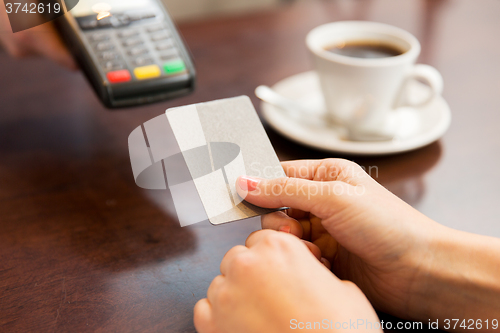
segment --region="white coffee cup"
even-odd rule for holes
[[[395,131],[397,124],[388,123],[391,113],[397,112],[400,106],[423,107],[442,92],[443,80],[439,72],[431,66],[415,63],[421,49],[419,42],[412,34],[396,27],[380,23],[361,21],[342,21],[321,25],[308,33],[306,43],[313,57],[314,65],[319,77],[328,113],[329,120],[348,128],[352,138],[363,140],[391,137]],[[327,51],[327,49],[343,43],[364,43],[375,42],[385,44],[401,50],[402,54],[380,58],[357,58]],[[430,87],[428,96],[419,101],[410,101],[406,87],[406,82],[416,79],[423,82]]]

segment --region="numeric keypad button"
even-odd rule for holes
[[[123,30],[117,33],[117,35],[118,37],[123,38],[128,38],[137,36],[140,33],[136,30]]]
[[[162,51],[170,49],[174,47],[174,43],[173,40],[169,39],[170,40],[167,40],[157,43],[155,48],[159,51]]]
[[[97,33],[90,34],[88,35],[88,39],[92,42],[97,42],[109,40],[110,38],[109,34],[104,32],[95,32]]]
[[[103,42],[99,42],[94,46],[96,50],[101,51],[106,51],[114,49],[114,47],[113,43],[105,41],[101,41]]]
[[[148,49],[147,48],[142,46],[137,46],[139,47],[134,47],[128,50],[128,55],[131,56],[136,57],[134,56],[142,55],[148,53]]]
[[[139,45],[143,44],[143,41],[139,38],[129,38],[124,41],[123,44],[126,47],[130,47]]]
[[[161,32],[156,33],[152,35],[151,36],[151,40],[154,42],[161,41],[165,40],[169,38],[169,34],[165,31],[161,31]]]
[[[117,59],[119,58],[119,54],[115,52],[111,51],[103,51],[105,52],[101,52],[99,56],[102,60],[112,60]]]
[[[142,66],[149,65],[154,63],[153,59],[152,59],[148,57],[139,57],[132,61],[133,66]]]

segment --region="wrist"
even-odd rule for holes
[[[409,288],[408,296],[407,312],[404,318],[418,321],[423,321],[431,318],[430,314],[432,311],[429,306],[437,296],[434,289],[436,281],[440,281],[442,254],[448,252],[445,240],[448,238],[448,233],[453,231],[429,219],[430,223],[426,227],[414,232],[417,236],[415,242],[415,248],[411,257],[410,255],[410,266],[414,272],[413,280]]]
[[[428,247],[424,251],[412,292],[410,317],[415,320],[439,319],[443,320],[455,318],[494,319],[494,314],[500,311],[500,261],[500,241],[494,238],[472,234],[437,225],[428,238]]]

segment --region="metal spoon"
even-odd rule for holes
[[[324,115],[313,117],[304,117],[308,114],[318,114],[317,110],[308,107],[300,104],[278,93],[268,86],[260,85],[255,89],[255,93],[258,98],[280,109],[296,120],[318,126],[331,126],[330,122]],[[354,126],[347,125],[342,127],[347,133],[348,140],[355,141],[383,141],[392,140],[393,136],[388,134],[368,132],[361,132],[354,129]]]

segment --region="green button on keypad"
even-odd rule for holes
[[[186,69],[185,63],[180,59],[176,60],[170,61],[163,65],[164,71],[168,74],[174,74],[185,71]]]

